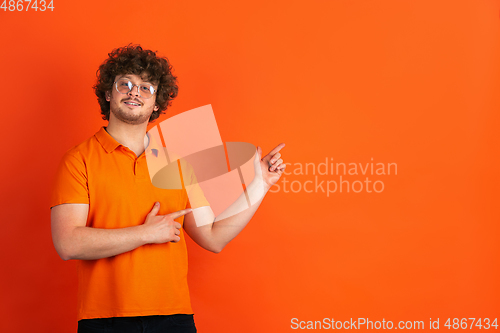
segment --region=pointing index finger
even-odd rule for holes
[[[175,219],[186,214],[190,213],[192,210],[191,208],[187,208],[187,209],[182,210],[168,214],[168,215],[172,217],[172,219]]]
[[[285,147],[285,143],[280,143],[279,145],[274,148],[271,152],[266,155],[266,157],[268,156],[272,156],[278,152],[283,148]]]

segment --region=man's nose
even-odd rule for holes
[[[134,85],[131,90],[130,90],[128,94],[132,96],[140,96],[139,90],[139,86],[135,85]],[[135,90],[133,89],[136,88]]]

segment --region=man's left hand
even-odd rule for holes
[[[260,165],[262,173],[262,177],[266,191],[270,189],[280,178],[283,173],[284,173],[286,166],[281,158],[280,150],[285,147],[285,143],[281,143],[265,156],[260,159]],[[259,147],[257,147],[257,151],[260,158],[263,150]]]

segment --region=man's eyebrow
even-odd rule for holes
[[[132,77],[128,74],[122,76],[121,75],[119,79],[127,78],[128,79],[132,79]],[[152,84],[154,83],[148,80],[143,80],[142,78],[140,79],[144,82],[142,83],[148,83]]]

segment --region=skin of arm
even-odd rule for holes
[[[217,222],[197,227],[194,219],[195,215],[204,220],[216,221],[210,206],[198,208],[195,214],[189,214],[193,209],[186,209],[166,215],[157,215],[160,208],[160,203],[155,204],[142,225],[116,229],[107,229],[95,228],[86,226],[89,208],[89,204],[61,204],[51,208],[51,227],[53,243],[59,256],[64,260],[76,259],[85,260],[92,260],[105,258],[127,252],[146,244],[155,243],[178,242],[181,224],[173,220],[185,214],[184,229],[194,241],[207,250],[218,253],[242,230],[253,216],[270,187],[278,180],[285,169],[286,165],[282,164],[279,151],[285,144],[281,144],[259,162],[263,171],[262,178],[257,178],[247,187],[247,192],[251,198],[260,196],[259,200],[246,210]],[[240,197],[234,204],[238,205],[243,203],[244,195]],[[260,188],[261,184],[264,184],[264,195]],[[260,146],[257,156],[260,160]]]
[[[285,144],[280,144],[261,160],[260,146],[256,158],[255,167],[261,169],[262,173],[257,175],[247,188],[247,192],[251,202],[254,203],[250,207],[234,215],[229,213],[234,207],[247,206],[246,196],[242,195],[229,207],[216,218],[210,206],[196,208],[192,213],[185,215],[184,228],[187,234],[199,245],[203,248],[214,253],[218,253],[233,239],[244,229],[257,210],[268,191],[280,178],[286,167],[280,157],[279,150],[283,148]],[[200,227],[197,226],[196,221],[202,222]],[[223,217],[228,214],[230,217]]]
[[[153,207],[146,219],[144,224],[136,226],[116,229],[106,229],[87,227],[86,223],[89,209],[89,204],[63,204],[52,207],[51,212],[51,227],[53,243],[59,256],[64,260],[76,259],[91,260],[105,258],[130,251],[142,245],[153,243],[178,242],[181,225],[175,219],[191,211],[191,208],[165,215],[157,215],[161,205],[157,203]]]

